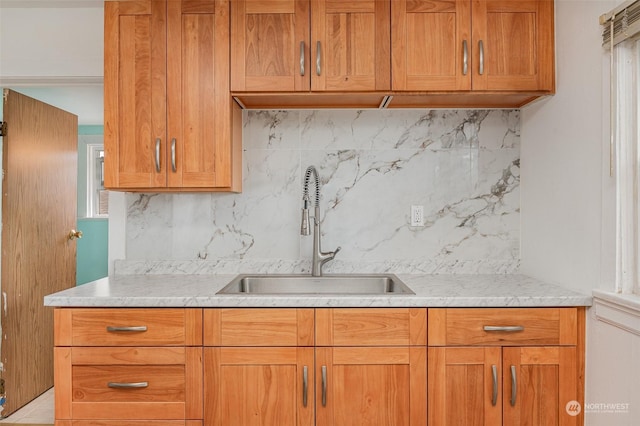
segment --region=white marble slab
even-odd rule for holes
[[[522,275],[398,275],[416,294],[381,296],[358,295],[354,296],[330,295],[249,296],[245,295],[215,295],[218,291],[232,280],[236,275],[175,274],[171,275],[149,275],[124,275],[104,279],[47,296],[44,300],[46,306],[69,307],[283,307],[533,307],[556,306],[590,306],[593,302],[591,296],[556,286]]]

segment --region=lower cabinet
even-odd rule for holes
[[[426,424],[426,309],[315,309],[315,325],[306,321],[310,310],[273,310],[273,317],[258,311],[241,312],[231,309],[205,313],[205,345],[219,343],[220,347],[204,347],[204,372],[205,424],[215,426],[229,425],[256,426],[306,426],[321,425],[346,426],[350,425],[421,426]],[[280,322],[282,329],[295,330],[299,335],[288,333],[276,335],[273,318]],[[262,329],[269,337],[259,336],[253,341],[238,337],[253,333]],[[322,346],[307,337],[316,335],[320,341],[333,342],[331,346]],[[416,345],[411,345],[411,338],[421,333],[425,337]],[[373,341],[365,346],[355,345]],[[301,341],[307,346],[297,346]],[[215,336],[207,331],[214,330]]]
[[[426,424],[426,347],[337,347],[337,348],[316,348],[316,424],[337,426],[348,425],[401,425],[414,426]]]
[[[583,415],[569,409],[584,402],[584,308],[283,308],[132,309],[58,308],[55,313],[55,425],[62,426],[387,426],[509,425],[582,426]]]
[[[574,308],[486,309],[433,309],[429,310],[428,388],[429,426],[450,425],[506,426],[517,425],[583,425],[583,417],[567,408],[578,402],[583,403],[583,355],[579,355],[578,348],[583,351],[578,323],[584,325],[584,312]]]
[[[202,426],[202,382],[203,378],[202,309],[127,309],[79,308],[75,309],[56,309],[54,316],[55,323],[54,374],[55,398],[55,426]]]
[[[273,425],[314,426],[314,394],[313,390],[314,360],[313,348],[279,347],[206,347],[204,351],[204,390],[205,398],[204,411],[205,425],[214,426],[240,425],[245,426],[264,426]]]

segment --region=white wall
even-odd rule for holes
[[[597,288],[613,291],[615,275],[615,183],[609,172],[609,54],[601,46],[601,33],[598,18],[622,1],[580,0],[556,0],[556,23],[557,95],[522,110],[521,151],[521,269],[523,273],[551,282],[588,293]],[[640,346],[640,337],[596,318],[597,307],[589,309],[587,321],[587,357],[585,410],[587,426],[631,426],[637,424],[640,411],[640,369],[636,368]],[[621,404],[626,410],[610,410],[604,404]]]
[[[59,2],[54,1],[34,3],[28,1],[16,2],[0,2],[0,74],[1,78],[18,77],[66,77],[101,78],[103,74],[103,13],[102,4],[98,2],[87,2],[91,7],[70,7],[54,8]],[[47,8],[31,6],[49,3],[52,7]]]
[[[590,292],[593,288],[612,285],[613,273],[610,254],[614,248],[611,235],[615,229],[612,212],[613,179],[608,177],[608,106],[608,89],[604,88],[608,61],[606,53],[601,46],[601,35],[598,17],[614,6],[611,1],[585,0],[556,0],[556,26],[557,94],[522,110],[522,202],[522,272],[556,283]]]

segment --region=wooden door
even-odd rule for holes
[[[343,1],[323,0],[312,0],[311,16],[312,20],[311,26],[312,32],[311,42],[312,64],[310,71],[312,75],[312,91],[363,91],[390,90],[391,67],[390,58],[390,2],[386,0],[348,0]]]
[[[232,169],[231,98],[229,94],[229,2],[225,0],[184,0],[168,2],[168,60],[167,64],[168,122],[168,187],[209,188],[231,186]]]
[[[429,347],[428,352],[428,425],[433,426],[454,425],[477,426],[501,425],[502,416],[502,408],[501,353],[501,347]]]
[[[470,90],[473,65],[471,31],[471,4],[469,0],[411,0],[392,0],[392,60],[393,90],[406,91],[439,91]]]
[[[426,373],[426,347],[342,347],[338,348],[316,348],[316,416],[318,425],[329,426],[421,426],[426,424],[427,400]]]
[[[6,134],[2,139],[3,158],[2,225],[2,331],[1,359],[4,367],[1,373],[7,398],[2,415],[8,415],[53,386],[53,309],[43,307],[43,296],[74,286],[76,277],[76,242],[69,239],[69,233],[76,226],[77,144],[78,125],[76,116],[10,90],[4,90],[4,120],[7,124]]]
[[[166,0],[123,0],[105,2],[105,48],[104,105],[105,111],[104,134],[105,162],[105,187],[116,189],[165,187],[167,174],[166,153],[167,148],[166,127]]]
[[[310,54],[309,0],[232,0],[231,5],[231,91],[308,91],[310,87],[310,77],[312,68]]]
[[[314,426],[313,368],[314,356],[312,347],[262,347],[258,348],[238,347],[204,348],[204,424],[211,426],[241,425],[246,426]],[[305,390],[305,371],[306,373],[306,393]]]
[[[554,6],[552,0],[472,0],[473,18],[473,90],[488,90],[493,91],[508,90],[555,91],[554,41]]]
[[[561,347],[516,347],[503,349],[503,380],[504,384],[503,409],[503,425],[508,426],[526,425],[565,426],[582,424],[580,418],[576,416],[569,415],[566,408],[568,403],[579,400],[577,382],[576,349],[573,345]]]

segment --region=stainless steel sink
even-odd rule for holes
[[[392,274],[377,274],[361,275],[357,274],[343,275],[327,275],[319,277],[315,277],[308,275],[258,275],[244,274],[238,276],[216,294],[288,295],[392,295],[397,294],[408,295],[416,294],[398,278]]]

